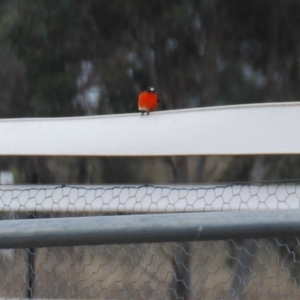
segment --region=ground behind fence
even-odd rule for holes
[[[300,295],[299,282],[300,272],[300,243],[295,230],[294,236],[269,237],[261,239],[230,238],[225,240],[179,242],[143,243],[64,247],[48,247],[20,249],[12,248],[0,251],[0,298],[25,298],[29,296],[37,298],[100,299],[298,299]],[[64,217],[93,216],[124,215],[124,211],[118,213],[118,207],[133,208],[127,213],[135,215],[134,207],[162,207],[168,212],[169,206],[175,211],[179,204],[197,210],[197,203],[202,203],[201,209],[209,216],[212,209],[221,208],[220,219],[232,209],[240,208],[241,213],[253,213],[252,209],[264,213],[276,206],[278,213],[298,212],[300,192],[298,183],[284,183],[273,186],[275,184],[206,186],[160,187],[151,186],[135,187],[84,187],[16,187],[0,188],[0,199],[2,207],[2,218],[12,222],[30,217],[54,219]],[[84,198],[89,203],[81,213],[76,204]],[[37,212],[28,208],[36,200]],[[191,213],[184,213],[184,208],[181,214],[190,218]],[[55,207],[66,210],[59,213]],[[92,193],[96,197],[91,200]],[[166,206],[166,199],[170,201]],[[97,207],[95,211],[91,209]]]

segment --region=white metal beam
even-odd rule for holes
[[[299,132],[300,124],[300,102],[290,103],[271,103],[247,105],[226,106],[154,112],[147,116],[140,116],[141,113],[85,117],[59,118],[13,119],[0,119],[0,155],[18,155],[83,156],[144,156],[185,155],[247,155],[270,154],[300,154],[300,146]]]

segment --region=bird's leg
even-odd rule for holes
[[[144,112],[143,110],[141,116],[143,116]]]
[[[148,116],[150,112],[148,110],[147,114]]]

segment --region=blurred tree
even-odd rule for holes
[[[299,84],[299,20],[300,4],[297,0],[284,1],[280,0],[251,0],[246,3],[236,0],[184,0],[169,1],[164,0],[147,2],[132,0],[125,1],[117,0],[112,1],[98,0],[22,1],[13,0],[0,2],[0,38],[2,46],[0,50],[0,92],[1,96],[0,113],[1,117],[63,116],[131,112],[136,111],[136,98],[139,91],[150,85],[155,85],[162,100],[161,109],[173,109],[212,105],[246,103],[270,101],[293,101],[298,99],[300,91]],[[155,159],[167,167],[166,181],[178,181],[241,180],[241,171],[243,180],[250,180],[254,171],[264,169],[262,178],[298,177],[298,170],[286,171],[285,164],[292,160],[283,156],[275,160],[280,163],[270,164],[271,158],[171,158]],[[116,167],[111,168],[114,162],[104,163],[99,159],[96,168],[80,163],[82,171],[73,174],[90,174],[90,181],[101,178],[106,181],[112,178],[121,178]],[[127,165],[132,175],[132,181],[142,181],[146,179],[136,167],[136,172],[131,170],[132,159],[126,159],[122,162],[124,171]],[[138,162],[152,169],[154,158]],[[156,175],[154,170],[152,177],[147,173],[147,181],[155,181]],[[111,170],[109,177],[104,178],[109,171],[100,172],[104,166]],[[294,164],[300,162],[297,156],[292,159]],[[102,176],[86,170],[98,170]],[[219,164],[227,167],[217,168],[210,167]]]
[[[136,95],[150,84],[155,86],[162,100],[161,109],[172,109],[202,106],[273,101],[293,101],[298,99],[300,91],[299,69],[300,3],[296,0],[251,0],[246,3],[236,0],[185,0],[144,2],[135,0],[122,1],[88,0],[56,0],[50,1],[13,0],[0,2],[0,65],[0,117],[63,116],[131,112],[136,111]],[[291,158],[282,156],[275,158],[196,158],[155,158],[141,160],[131,159],[122,160],[124,175],[127,171],[133,176],[126,181],[155,182],[157,177],[155,169],[159,163],[165,167],[165,182],[183,182],[249,180],[253,178],[284,178],[299,177],[297,169],[287,170],[286,166],[292,161],[294,165],[300,162],[298,156]],[[116,160],[107,161],[86,159],[87,164],[79,162],[81,171],[74,172],[64,180],[81,181],[82,174],[88,174],[88,181],[96,182],[102,179],[107,182],[113,178],[121,180]],[[264,176],[252,176],[258,169]],[[138,161],[136,168],[132,169],[133,161]],[[146,167],[153,172],[143,172]],[[76,168],[76,163],[71,162],[72,168]],[[9,162],[5,161],[3,165],[8,166]],[[78,179],[74,178],[74,174],[78,174]],[[105,172],[99,171],[105,167]]]
[[[82,6],[76,5],[71,5],[69,1],[65,0],[53,2],[42,0],[37,2],[27,0],[23,1],[14,1],[8,6],[7,11],[8,17],[3,20],[2,27],[4,39],[10,48],[17,57],[22,60],[25,65],[29,89],[26,100],[28,108],[24,113],[34,116],[47,116],[70,115],[77,114],[74,110],[72,101],[77,91],[76,87],[78,75],[80,71],[80,62],[88,58],[92,53],[93,44],[90,37],[85,34],[92,27],[81,10]]]

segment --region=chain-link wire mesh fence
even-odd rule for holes
[[[19,249],[5,249],[0,251],[0,298],[16,298],[103,299],[298,299],[300,295],[299,281],[300,275],[300,243],[298,237],[255,239],[244,239],[239,240],[199,241],[176,243],[127,244]],[[67,186],[1,186],[0,191],[0,207],[2,219],[45,218],[103,215],[115,215],[147,213],[198,212],[241,210],[249,210],[299,209],[300,199],[300,185],[293,183],[280,184],[205,186],[88,186],[81,187]]]

